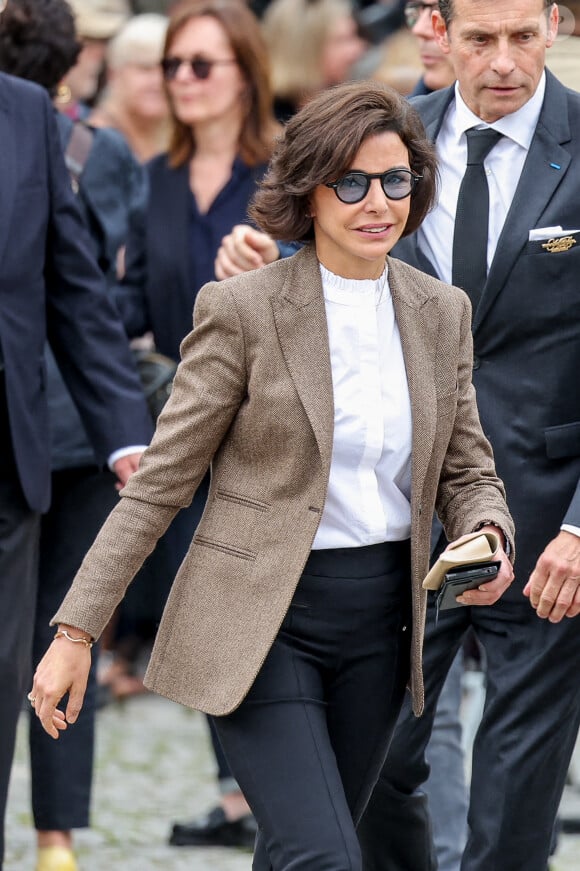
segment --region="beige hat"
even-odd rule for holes
[[[102,40],[107,40],[114,36],[131,16],[131,11],[128,0],[68,0],[75,17],[77,34],[82,38]]]

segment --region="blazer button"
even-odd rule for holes
[[[475,355],[474,354],[473,361],[473,370],[476,370],[480,368],[481,363],[480,358]]]

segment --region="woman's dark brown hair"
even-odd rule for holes
[[[269,58],[258,20],[242,0],[186,0],[176,7],[169,21],[164,50],[164,56],[170,55],[172,42],[183,27],[196,17],[209,16],[215,19],[225,31],[247,85],[247,109],[240,136],[239,147],[240,156],[250,167],[265,162],[271,155],[274,135],[278,131],[273,114]],[[194,135],[190,127],[178,120],[171,108],[173,127],[169,150],[169,163],[174,167],[188,163],[195,151]]]
[[[410,213],[403,236],[416,230],[436,201],[437,167],[434,147],[427,138],[419,115],[406,99],[393,89],[378,82],[357,82],[338,86],[325,91],[311,101],[290,120],[271,160],[268,171],[256,195],[249,214],[260,227],[274,238],[283,241],[305,241],[313,238],[313,223],[309,213],[311,196],[317,186],[335,181],[352,168],[353,161],[363,142],[372,136],[386,132],[395,132],[407,148],[412,171],[423,176],[416,186],[411,197]]]

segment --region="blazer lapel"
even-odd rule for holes
[[[271,298],[278,337],[289,372],[312,427],[319,449],[324,467],[329,469],[331,460],[334,420],[333,388],[325,307],[319,267],[313,246],[307,246],[291,258],[289,271],[281,290],[273,294]]]
[[[0,152],[0,174],[1,196],[0,219],[0,264],[2,260],[9,233],[15,199],[16,189],[18,181],[17,162],[17,152],[13,126],[10,115],[10,108],[7,104],[6,94],[0,89],[0,137],[1,141]]]
[[[546,71],[546,92],[541,114],[520,179],[499,240],[480,303],[474,315],[473,328],[474,335],[502,288],[515,262],[528,242],[529,230],[535,227],[559,186],[563,184],[571,161],[570,155],[561,145],[571,140],[568,118],[567,102],[564,88]]]
[[[392,295],[396,319],[400,334],[410,394],[413,427],[412,442],[412,503],[420,498],[430,459],[435,436],[437,408],[435,373],[439,319],[439,313],[436,300],[411,283],[396,259],[389,258],[389,284]]]

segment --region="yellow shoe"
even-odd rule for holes
[[[38,848],[36,871],[78,871],[78,867],[76,861],[74,853],[70,848],[58,846],[51,846]]]

